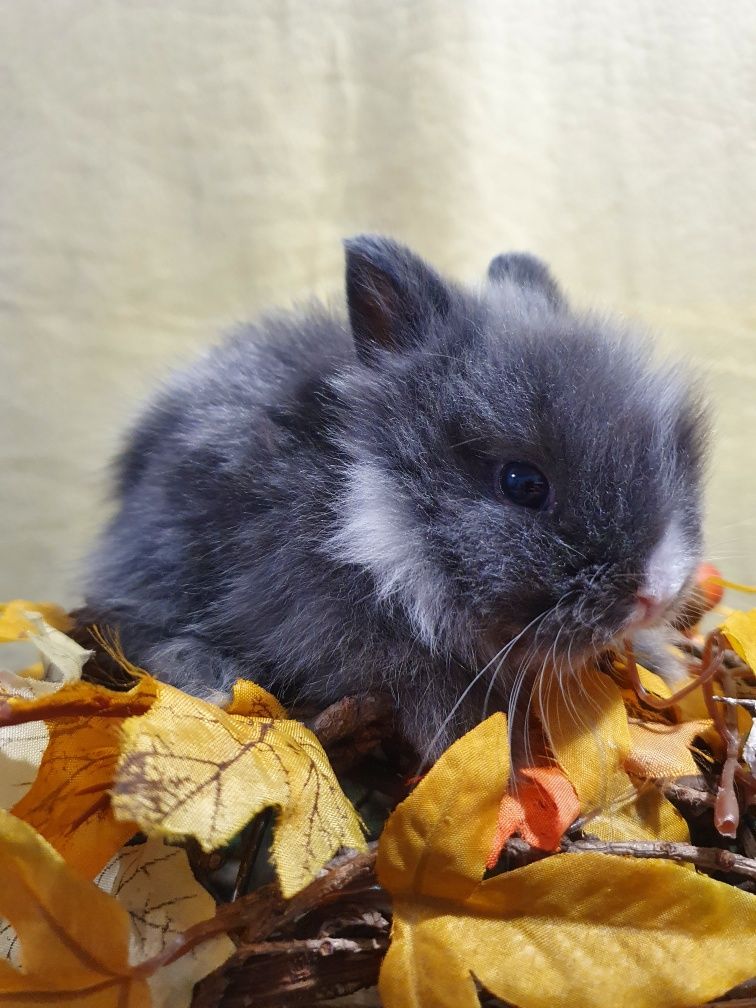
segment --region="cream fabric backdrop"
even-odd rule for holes
[[[2,595],[77,600],[77,563],[106,511],[104,468],[125,422],[154,380],[231,321],[310,292],[339,292],[342,236],[367,228],[391,231],[460,277],[478,278],[492,254],[509,247],[530,248],[547,258],[577,301],[620,308],[661,329],[661,345],[693,360],[705,370],[719,411],[708,524],[711,551],[734,577],[756,579],[756,496],[752,444],[756,422],[756,269],[756,6],[749,2],[553,0],[350,0],[0,0],[0,442]]]

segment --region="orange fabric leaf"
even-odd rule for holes
[[[30,721],[49,720],[64,717],[96,717],[122,719],[145,713],[152,705],[157,695],[157,681],[145,675],[137,686],[126,692],[117,692],[86,682],[75,682],[67,684],[55,693],[28,699],[12,697],[0,699],[0,725],[22,724]]]
[[[27,720],[46,719],[49,738],[37,775],[29,791],[12,809],[13,814],[32,825],[66,860],[73,869],[88,878],[93,878],[138,829],[135,823],[115,820],[110,801],[110,790],[120,752],[122,723],[134,714],[148,709],[157,697],[157,682],[146,675],[128,692],[118,693],[84,682],[63,687],[58,693],[31,700],[11,699],[4,701],[6,718],[18,717]]]
[[[557,766],[528,767],[519,773],[520,780],[515,793],[505,795],[499,807],[496,831],[492,848],[486,862],[486,868],[491,869],[495,866],[507,841],[517,832],[531,846],[547,851],[557,851],[564,832],[580,814],[580,803],[573,787],[561,770]]]

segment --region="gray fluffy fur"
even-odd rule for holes
[[[92,558],[87,588],[88,617],[118,628],[126,654],[156,674],[202,696],[227,688],[238,675],[254,679],[286,701],[302,699],[323,705],[346,694],[381,689],[395,696],[400,726],[420,750],[433,755],[480,718],[492,675],[491,707],[505,706],[519,666],[540,667],[550,651],[575,661],[614,639],[629,616],[649,555],[674,517],[692,563],[700,551],[700,479],[706,428],[700,401],[675,370],[654,366],[645,341],[615,322],[570,310],[545,266],[530,256],[497,257],[481,290],[471,291],[445,281],[408,250],[387,239],[365,236],[347,242],[347,319],[320,306],[242,327],[162,387],[139,419],[117,464],[117,510]],[[509,459],[527,459],[548,475],[554,499],[545,511],[530,511],[505,500],[497,486],[498,467]],[[497,666],[496,662],[456,704],[478,671],[527,625],[549,609]]]

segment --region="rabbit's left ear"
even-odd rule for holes
[[[346,259],[346,295],[350,321],[358,356],[367,363],[373,360],[377,349],[400,352],[417,345],[432,331],[434,321],[448,314],[451,302],[449,289],[440,276],[418,256],[402,245],[388,238],[371,235],[361,235],[345,241]]]
[[[491,262],[488,269],[488,278],[491,283],[509,283],[521,288],[540,292],[553,307],[565,306],[565,298],[546,264],[536,257],[527,253],[513,253],[498,254]]]

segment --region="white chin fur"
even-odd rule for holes
[[[439,574],[431,569],[418,530],[414,527],[398,492],[392,488],[391,476],[373,463],[355,462],[347,469],[347,487],[339,530],[333,535],[328,544],[329,555],[342,562],[357,564],[369,570],[376,582],[378,599],[385,602],[394,599],[403,605],[418,636],[426,646],[435,649],[444,619],[443,592],[439,590]]]
[[[633,637],[635,656],[640,664],[650,668],[655,672],[669,685],[674,685],[686,677],[688,672],[685,660],[673,647],[678,633],[668,625],[665,624],[636,631]]]

